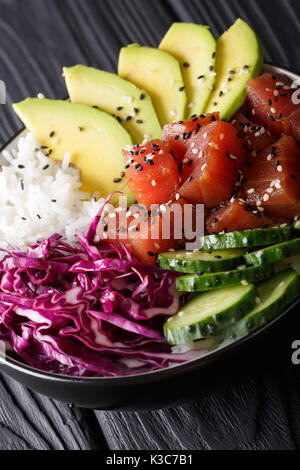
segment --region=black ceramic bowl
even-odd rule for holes
[[[75,378],[41,371],[20,362],[7,354],[5,357],[0,356],[1,369],[15,379],[29,388],[55,399],[85,407],[107,410],[137,410],[154,409],[179,405],[189,400],[203,397],[242,379],[254,372],[264,371],[267,363],[286,360],[286,355],[292,355],[291,342],[296,339],[293,332],[299,330],[294,326],[298,321],[299,297],[281,314],[274,320],[253,333],[230,342],[225,343],[215,351],[210,352],[203,356],[183,364],[152,372],[125,377],[107,378]],[[300,77],[284,69],[265,64],[262,71],[285,73],[294,80]],[[19,135],[8,143],[5,148],[13,148]]]

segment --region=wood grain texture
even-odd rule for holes
[[[173,21],[189,21],[209,24],[217,37],[240,15],[257,30],[262,41],[266,60],[300,72],[299,39],[300,1],[293,0],[114,0],[0,0],[0,79],[5,81],[7,86],[7,105],[0,107],[0,145],[12,136],[21,125],[11,110],[10,103],[41,92],[51,98],[64,98],[66,91],[61,73],[62,66],[83,63],[112,71],[116,70],[119,48],[123,45],[132,42],[156,46],[164,33]],[[300,445],[300,376],[297,368],[291,367],[289,362],[283,362],[265,371],[263,375],[254,377],[206,399],[174,409],[154,412],[134,413],[105,412],[85,410],[59,403],[31,392],[5,376],[0,375],[0,449],[101,449],[107,446],[111,449],[298,449]]]

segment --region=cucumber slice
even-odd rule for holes
[[[252,266],[225,272],[211,273],[201,274],[203,275],[195,274],[190,274],[178,277],[176,280],[176,286],[179,291],[195,292],[196,291],[206,291],[226,287],[242,284],[243,285],[247,285],[247,283],[255,283],[271,277],[274,273],[274,265],[270,264],[265,266]]]
[[[250,284],[247,286],[240,285],[203,293],[195,297],[182,307],[180,311],[175,315],[169,318],[164,324],[164,333],[166,341],[170,344],[179,344],[188,342],[218,334],[223,328],[236,322],[252,309],[255,303],[256,291],[254,284]]]
[[[300,230],[300,219],[297,219],[293,224],[292,226],[294,231],[297,235],[298,236],[299,236]]]
[[[218,272],[232,269],[242,263],[244,254],[246,250],[240,249],[233,249],[231,250],[221,250],[210,252],[199,250],[190,251],[180,250],[172,252],[170,251],[159,254],[158,259],[158,263],[161,268],[169,270],[174,270],[180,272],[190,273],[207,272]]]
[[[254,308],[244,317],[237,323],[226,328],[221,332],[220,337],[224,339],[231,337],[236,337],[250,333],[270,321],[282,312],[300,293],[300,279],[298,275],[293,269],[281,272],[270,279],[261,283],[258,287],[258,302]]]
[[[203,249],[222,249],[237,248],[259,246],[270,245],[276,243],[280,243],[292,239],[292,232],[291,227],[273,227],[271,228],[250,229],[248,230],[208,235],[203,237]]]
[[[253,265],[265,265],[271,263],[273,263],[300,253],[300,237],[292,240],[278,244],[267,247],[244,255],[244,258],[248,264]]]

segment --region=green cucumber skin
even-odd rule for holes
[[[188,325],[184,327],[172,328],[167,328],[167,322],[165,322],[163,327],[165,339],[168,344],[180,344],[211,336],[217,336],[224,328],[237,322],[252,309],[255,303],[255,299],[257,292],[254,285],[250,286],[251,288],[245,294],[240,302],[236,305],[232,306],[216,315],[212,316],[192,325]]]
[[[298,238],[276,245],[270,246],[244,255],[244,259],[248,264],[253,265],[264,265],[276,262],[294,255],[300,253],[300,238]]]
[[[202,291],[206,291],[220,288],[233,286],[241,283],[242,280],[246,280],[249,283],[255,283],[271,277],[275,273],[274,264],[263,266],[254,266],[243,269],[235,270],[227,272],[221,272],[213,274],[193,275],[189,275],[181,276],[176,279],[176,288],[180,291],[191,292]]]
[[[251,317],[251,312],[235,324],[227,327],[218,335],[220,339],[236,338],[250,333],[258,329],[275,318],[300,294],[300,279],[298,274],[290,283],[283,295],[271,304],[267,305],[265,309],[255,314]]]
[[[261,246],[275,244],[290,240],[292,237],[292,231],[291,227],[277,227],[273,228],[258,229],[230,232],[203,236],[203,250],[229,249],[236,248],[247,248],[255,246]]]
[[[239,256],[229,259],[205,261],[201,260],[180,260],[173,258],[165,258],[158,254],[158,262],[159,266],[163,269],[192,274],[200,272],[207,272],[205,273],[225,271],[233,269],[239,265],[243,263],[243,255]]]

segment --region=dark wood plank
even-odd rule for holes
[[[47,450],[53,449],[60,450],[81,450],[102,449],[106,448],[106,442],[92,410],[87,410],[55,401],[30,391],[5,375],[1,373],[0,378],[0,450],[24,449]]]
[[[254,26],[262,39],[266,60],[300,71],[300,58],[298,53],[300,4],[297,0],[250,0],[243,2],[236,0],[154,0],[146,2],[139,0],[47,0],[0,0],[0,79],[5,81],[7,86],[7,106],[0,106],[0,146],[21,126],[11,109],[11,102],[42,92],[49,98],[64,98],[66,91],[61,74],[61,66],[83,63],[112,71],[116,70],[119,48],[123,45],[132,42],[156,46],[169,25],[174,21],[190,21],[210,24],[216,37],[240,15]],[[31,392],[5,376],[0,375],[0,449],[102,449],[105,443],[102,433],[111,449],[290,449],[299,447],[300,427],[299,373],[287,363],[267,369],[263,376],[254,377],[206,399],[174,409],[154,412],[128,413],[89,411],[59,403]]]

